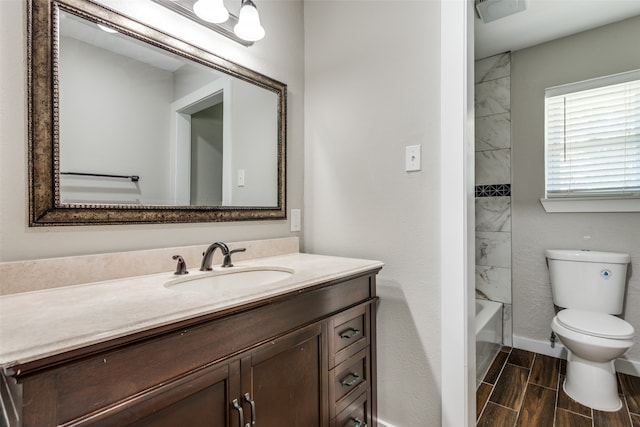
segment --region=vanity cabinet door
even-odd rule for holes
[[[242,389],[244,405],[245,423],[253,423],[257,426],[264,427],[300,426],[311,427],[328,425],[327,412],[327,364],[325,336],[326,323],[321,323],[299,330],[262,345],[242,359]],[[252,411],[250,400],[254,402]]]
[[[81,420],[77,420],[70,425],[79,426],[89,425],[96,426],[164,427],[187,426],[191,427],[234,426],[240,425],[239,414],[230,402],[239,394],[240,366],[239,361],[224,363],[197,370],[175,380],[131,398],[126,402],[109,410]]]

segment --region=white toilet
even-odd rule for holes
[[[545,254],[548,262],[554,304],[561,309],[552,320],[551,327],[568,351],[567,362],[567,374],[563,387],[567,395],[578,402],[595,409],[605,411],[618,411],[622,405],[618,392],[614,363],[615,359],[623,355],[633,344],[634,327],[620,318],[612,315],[622,314],[626,279],[626,273],[630,258],[629,254],[576,250],[546,250]]]

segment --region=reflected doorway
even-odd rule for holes
[[[191,149],[190,204],[197,206],[218,206],[223,204],[223,197],[222,193],[223,183],[223,103],[222,100],[216,104],[191,114]]]

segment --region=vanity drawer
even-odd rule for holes
[[[370,316],[371,304],[367,303],[353,308],[342,313],[330,320],[329,329],[331,335],[329,341],[329,367],[332,368],[354,355],[370,344]]]
[[[332,421],[330,425],[332,427],[364,427],[371,426],[371,412],[369,403],[370,399],[369,393],[367,392],[362,394],[345,409],[336,416]]]
[[[370,370],[369,347],[367,347],[332,370],[330,372],[329,398],[330,398],[331,418],[343,411],[359,396],[369,390]]]

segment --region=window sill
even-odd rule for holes
[[[543,198],[539,200],[547,213],[575,212],[640,212],[640,199],[636,198],[608,198],[596,199],[582,198],[578,199],[572,198],[555,198],[551,199]]]

